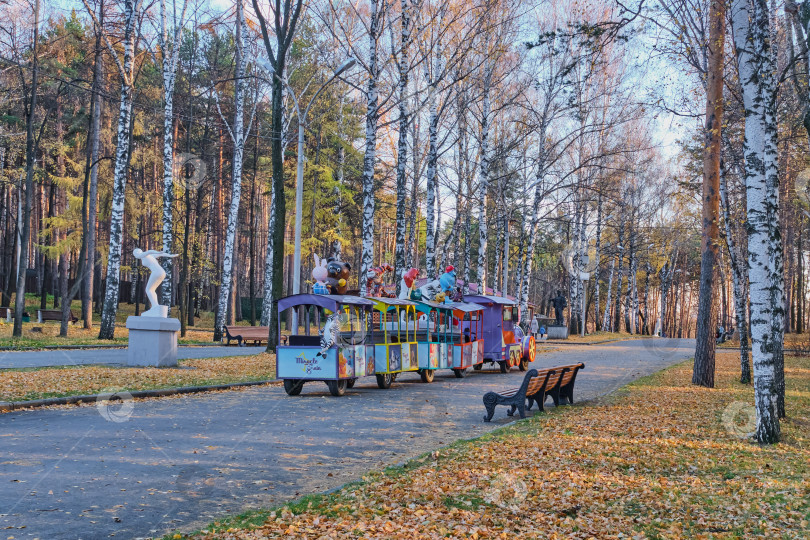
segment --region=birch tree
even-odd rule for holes
[[[163,91],[163,183],[163,233],[162,244],[164,252],[171,253],[173,248],[173,208],[174,190],[173,175],[174,171],[173,138],[173,106],[174,92],[182,32],[186,22],[185,18],[188,0],[183,0],[179,17],[177,16],[177,0],[171,0],[171,14],[168,13],[167,0],[160,0],[160,26],[158,34],[158,42],[161,54]],[[173,259],[166,257],[161,260],[166,276],[162,284],[162,303],[168,306],[172,306],[172,281]]]
[[[243,0],[236,0],[235,57],[234,88],[234,113],[233,126],[228,123],[222,112],[219,98],[216,88],[212,89],[220,118],[225,126],[233,145],[233,161],[231,175],[231,198],[226,229],[222,271],[214,327],[214,341],[220,341],[225,323],[232,287],[235,241],[241,195],[243,157],[246,137],[251,128],[253,116],[252,114],[247,127],[244,126],[244,105],[246,90],[245,68],[246,64],[246,46],[247,26],[245,21]],[[255,114],[255,101],[253,110]]]
[[[776,249],[779,244],[777,214],[779,202],[778,191],[771,188],[778,181],[776,112],[775,108],[776,92],[770,37],[769,8],[766,0],[732,0],[731,9],[732,29],[745,114],[744,148],[750,294],[751,330],[755,399],[757,418],[755,437],[758,442],[769,444],[779,442],[780,430],[778,403],[777,352],[782,349],[781,335],[774,327],[780,322],[777,312],[782,309],[780,296],[774,290],[773,272],[778,269]]]
[[[394,50],[392,56],[396,56],[399,74],[398,87],[399,97],[398,110],[399,108],[397,155],[396,188],[396,240],[395,267],[395,280],[398,294],[406,264],[405,251],[405,232],[406,226],[405,222],[407,149],[407,136],[409,125],[408,101],[407,97],[410,67],[408,54],[411,40],[411,7],[408,0],[400,0],[400,45],[398,54]],[[395,42],[392,38],[392,49]],[[414,169],[415,178],[417,173]]]
[[[34,116],[36,112],[37,101],[39,61],[38,54],[40,1],[36,0],[33,7],[33,22],[31,48],[31,82],[26,102],[26,126],[25,179],[24,190],[21,194],[21,200],[25,202],[17,207],[23,209],[19,214],[22,224],[20,236],[18,241],[19,251],[17,269],[15,315],[13,331],[13,336],[18,337],[22,336],[22,318],[25,307],[26,277],[28,266],[28,255],[29,239],[31,235],[31,212],[33,193],[33,177],[35,162]],[[21,80],[25,86],[24,78],[21,73]]]
[[[109,35],[104,31],[86,0],[83,0],[85,7],[102,33],[106,46],[115,63],[121,79],[117,125],[116,146],[110,219],[110,236],[105,294],[99,335],[99,339],[113,339],[118,306],[124,214],[125,193],[130,154],[129,149],[130,141],[133,89],[136,72],[135,58],[138,40],[138,26],[140,19],[140,0],[123,0],[123,59],[119,56],[112,44]]]

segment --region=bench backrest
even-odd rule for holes
[[[289,336],[288,344],[291,346],[320,346],[320,342],[321,340],[320,336],[293,335],[292,335]]]

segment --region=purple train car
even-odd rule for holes
[[[519,310],[517,305],[514,301],[504,297],[487,295],[465,295],[463,301],[475,303],[483,307],[484,346],[483,361],[498,364],[502,373],[506,373],[514,366],[518,366],[521,371],[526,371],[530,362],[534,360],[536,353],[536,344],[533,336],[525,336],[518,325],[519,319]],[[480,369],[483,364],[478,364],[473,368]]]

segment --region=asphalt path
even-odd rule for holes
[[[31,368],[82,365],[125,365],[127,361],[127,349],[80,349],[29,351],[0,351],[0,370],[11,368]],[[256,347],[218,346],[178,346],[178,359],[197,359],[258,354],[267,348],[263,346]]]
[[[245,390],[77,407],[16,411],[0,415],[0,528],[6,538],[135,538],[161,536],[174,530],[187,531],[202,527],[214,519],[253,507],[277,505],[306,494],[328,490],[361,477],[364,473],[407,460],[461,438],[474,437],[513,420],[498,406],[492,423],[484,423],[483,393],[517,385],[524,375],[515,368],[508,375],[487,369],[457,380],[449,370],[437,373],[434,383],[422,384],[416,374],[401,375],[389,390],[378,390],[373,378],[362,378],[343,398],[330,397],[324,383],[308,383],[299,397],[287,397],[279,386],[256,387]],[[590,346],[571,346],[539,354],[531,367],[544,367],[582,361],[587,365],[577,378],[575,401],[587,400],[610,392],[632,380],[691,357],[695,343],[690,340],[646,339]]]

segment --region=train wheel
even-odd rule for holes
[[[393,381],[393,376],[389,372],[384,374],[377,374],[376,376],[378,387],[382,389],[389,389]]]
[[[342,380],[332,381],[325,381],[328,387],[331,394],[336,397],[339,397],[344,395],[347,385],[347,380],[343,379]]]
[[[519,370],[524,372],[528,370],[529,363],[529,359],[521,359],[520,363],[519,364]]]
[[[358,379],[355,378],[347,380],[347,382],[346,386],[350,389],[354,387],[357,380]]]
[[[511,367],[509,364],[508,360],[504,360],[504,361],[497,362],[499,363],[501,373],[507,373],[510,371]]]
[[[435,370],[429,369],[422,369],[424,370],[420,370],[420,374],[422,382],[426,383],[430,383],[433,382],[435,374]]]
[[[467,372],[467,368],[455,368],[457,369],[453,369],[454,374],[456,378],[463,378],[466,376]]]
[[[292,379],[284,379],[284,388],[287,395],[291,396],[295,396],[300,394],[304,385],[304,381]]]
[[[483,367],[483,363],[479,363],[481,364],[475,364],[473,367],[474,370],[477,371],[481,371],[481,370]]]

